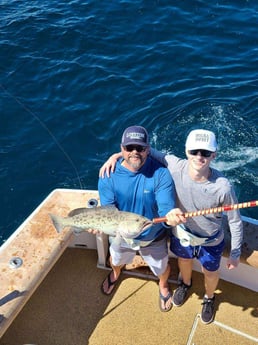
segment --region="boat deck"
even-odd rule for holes
[[[245,223],[243,250],[240,267],[233,271],[223,270],[226,262],[222,262],[220,271],[221,277],[216,294],[216,313],[214,323],[203,326],[199,316],[203,294],[203,277],[196,266],[193,272],[193,285],[187,301],[179,308],[173,307],[171,311],[164,313],[159,310],[158,301],[159,294],[157,281],[141,258],[137,256],[133,264],[127,266],[113,296],[104,296],[100,290],[101,283],[109,272],[106,263],[108,243],[107,236],[100,235],[96,236],[85,232],[76,238],[69,229],[59,234],[54,229],[49,217],[50,212],[66,216],[70,210],[87,205],[92,198],[98,198],[97,191],[54,190],[25,221],[0,249],[0,345],[123,345],[163,344],[176,345],[201,345],[234,344],[249,345],[258,343],[258,277],[258,258],[257,225]],[[178,268],[176,259],[171,255],[170,261],[172,269],[170,281],[172,292],[177,286]],[[21,266],[15,266],[19,261],[23,262]],[[227,229],[224,235],[229,236]],[[225,253],[227,257],[228,245]]]
[[[138,268],[133,264],[122,276],[120,283],[112,296],[106,296],[101,293],[100,286],[109,271],[97,268],[97,250],[67,248],[46,277],[0,340],[0,345],[34,344],[39,345],[123,345],[162,344],[181,345],[234,344],[249,345],[258,343],[258,303],[257,292],[220,280],[216,295],[216,313],[214,323],[207,325],[202,325],[199,316],[203,291],[203,278],[201,274],[193,271],[193,285],[188,300],[179,308],[173,307],[171,311],[162,314],[158,307],[158,286],[152,275],[147,278],[140,278],[134,275],[141,270],[146,271],[146,267]],[[172,271],[171,281],[173,282],[178,273],[175,259],[171,259]],[[176,289],[176,283],[171,283],[171,290]]]

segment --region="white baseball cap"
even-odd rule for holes
[[[186,150],[204,149],[209,151],[214,152],[217,150],[217,143],[216,138],[214,133],[210,131],[201,129],[197,129],[190,132],[186,140],[186,145],[185,143]]]

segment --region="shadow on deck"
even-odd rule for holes
[[[199,316],[203,294],[203,276],[197,272],[193,271],[193,287],[186,303],[180,308],[173,307],[171,311],[167,313],[160,312],[158,306],[158,287],[157,282],[150,274],[150,279],[136,277],[132,274],[123,274],[119,285],[113,295],[109,297],[103,295],[100,290],[101,283],[108,273],[107,271],[96,267],[97,261],[97,250],[67,248],[64,253],[38,288],[1,339],[0,345],[34,344],[39,345],[121,345],[163,344],[178,345],[199,345],[234,344],[249,345],[258,343],[258,305],[257,292],[246,289],[221,280],[217,289],[216,303],[217,309],[214,323],[204,326],[200,321]],[[172,270],[171,285],[173,291],[176,287],[177,268],[175,259],[171,259]],[[128,268],[130,273],[134,271],[146,273],[146,268],[136,268],[132,266]]]

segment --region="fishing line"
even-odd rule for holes
[[[64,155],[68,161],[71,165],[75,172],[77,178],[79,182],[80,188],[83,189],[82,183],[77,169],[72,159],[71,158],[63,148],[54,135],[44,122],[34,113],[26,106],[15,96],[8,91],[1,83],[0,86],[5,93],[10,97],[15,100],[15,102],[21,106],[24,110],[33,116],[48,133],[58,147]]]

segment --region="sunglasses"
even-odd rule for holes
[[[126,150],[124,151],[131,152],[135,150],[139,153],[144,152],[145,152],[147,148],[147,147],[142,146],[138,145],[127,145],[122,147]]]
[[[196,150],[191,150],[187,151],[189,152],[189,154],[196,156],[200,151],[201,156],[206,158],[211,156],[211,155],[213,152],[206,150],[198,149],[194,149]]]

